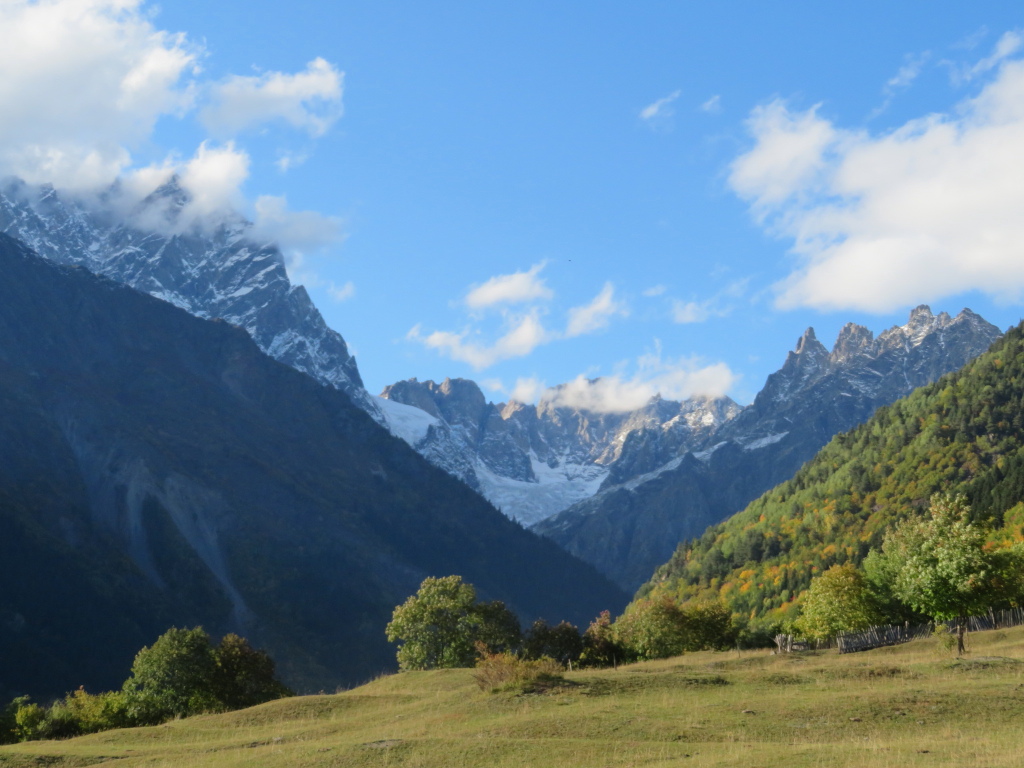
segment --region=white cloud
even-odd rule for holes
[[[844,308],[883,312],[976,289],[1003,300],[1017,300],[1024,291],[1024,261],[1021,257],[1024,223],[1024,65],[1023,61],[1006,58],[1020,44],[1003,37],[992,56],[1002,63],[978,96],[958,104],[949,114],[929,115],[881,135],[841,129],[811,110],[795,113],[779,100],[756,110],[750,122],[756,145],[733,163],[730,181],[734,190],[750,202],[753,212],[774,233],[792,240],[799,267],[777,286],[777,305],[783,308],[803,306],[829,310]]]
[[[566,339],[594,332],[606,328],[609,324],[612,317],[617,315],[622,316],[628,315],[628,309],[624,303],[616,301],[614,297],[614,286],[609,282],[604,285],[601,291],[589,304],[570,309],[568,322],[565,334]]]
[[[931,56],[930,52],[926,51],[917,55],[908,54],[904,58],[904,63],[894,76],[887,80],[882,90],[884,98],[883,103],[873,110],[868,117],[869,121],[886,111],[899,92],[908,89],[920,75]]]
[[[893,77],[888,80],[885,85],[885,92],[889,94],[893,93],[897,90],[907,88],[915,81],[922,71],[925,65],[930,58],[931,53],[926,51],[918,55],[907,55],[904,60],[904,64]]]
[[[657,395],[667,399],[680,401],[693,397],[722,397],[739,379],[724,363],[705,364],[698,358],[663,359],[659,346],[655,352],[638,358],[636,372],[630,377],[619,375],[590,379],[581,375],[569,383],[547,390],[542,397],[542,401],[557,407],[577,408],[603,413],[621,413],[641,408]]]
[[[983,25],[976,31],[958,41],[951,46],[953,49],[968,50],[974,50],[989,33],[988,27]]]
[[[554,294],[538,276],[547,263],[542,262],[531,267],[528,271],[496,276],[482,284],[471,288],[465,298],[465,302],[471,309],[482,309],[505,304],[516,304],[551,299]]]
[[[469,330],[459,333],[436,331],[424,336],[418,324],[407,333],[407,339],[419,342],[428,348],[433,349],[454,360],[467,363],[476,370],[482,370],[500,361],[526,356],[539,346],[554,338],[543,328],[538,312],[534,311],[526,314],[507,317],[507,331],[492,345],[482,344],[469,338],[471,334]]]
[[[471,289],[464,302],[470,310],[499,307],[502,326],[502,335],[492,343],[482,342],[478,328],[468,326],[460,332],[443,331],[423,332],[421,325],[413,327],[405,337],[454,360],[467,363],[477,370],[482,370],[504,360],[526,356],[542,345],[594,332],[608,326],[612,317],[629,313],[625,305],[614,298],[614,286],[609,282],[589,304],[569,309],[566,332],[546,330],[540,318],[547,312],[542,304],[536,303],[514,311],[502,305],[546,301],[555,295],[537,276],[545,264],[541,263],[524,272],[499,276]],[[471,314],[472,321],[483,319]]]
[[[638,116],[643,120],[648,121],[661,117],[669,117],[672,113],[671,104],[681,96],[681,90],[677,90],[667,96],[657,100],[651,104],[642,109]]]
[[[340,114],[341,74],[320,58],[296,75],[271,73],[257,77],[232,77],[213,85],[201,79],[200,63],[207,53],[183,34],[161,30],[154,25],[155,13],[140,0],[0,0],[0,29],[5,37],[0,48],[0,176],[15,175],[32,184],[49,183],[94,204],[94,192],[105,190],[104,204],[134,218],[137,225],[175,233],[230,215],[255,215],[255,235],[278,241],[283,248],[309,248],[338,237],[339,222],[307,212],[289,212],[282,201],[262,197],[251,207],[241,192],[252,162],[248,153],[230,141],[218,144],[203,140],[193,154],[171,150],[163,161],[139,168],[131,153],[148,146],[157,122],[164,117],[194,118],[197,109],[210,126],[226,131],[276,117],[317,136]],[[138,209],[138,203],[175,175],[190,199],[180,211],[170,199]],[[292,166],[299,158],[285,154]]]
[[[680,300],[674,300],[672,308],[672,318],[675,323],[682,324],[700,323],[705,321],[713,315],[708,302],[699,303],[691,301],[689,302],[684,302]]]
[[[329,296],[335,301],[340,303],[348,300],[354,297],[356,292],[355,286],[352,281],[348,281],[340,286],[332,282],[327,289]]]
[[[242,203],[241,186],[248,176],[250,159],[246,152],[237,150],[232,141],[220,147],[211,146],[203,141],[194,157],[185,164],[180,173],[182,187],[189,192],[191,198],[188,207],[195,219],[221,215],[227,211],[237,210]]]
[[[305,71],[294,74],[270,72],[255,76],[231,76],[211,88],[211,102],[200,112],[200,119],[204,126],[216,135],[233,136],[241,131],[264,123],[281,120],[314,136],[322,136],[342,114],[343,73],[322,58],[316,58],[308,64]]]
[[[340,241],[343,237],[343,222],[337,217],[329,216],[313,211],[292,211],[288,209],[286,197],[265,195],[256,199],[255,206],[254,235],[276,243],[284,250],[296,250],[304,252],[315,251]]]
[[[111,183],[131,162],[130,149],[147,139],[161,115],[180,115],[191,107],[195,98],[194,76],[204,51],[184,36],[156,29],[138,0],[5,0],[0,3],[0,27],[3,31],[0,62],[0,173],[16,175],[31,183],[53,183],[65,189],[91,189]]]
[[[989,72],[1020,51],[1024,45],[1024,38],[1020,31],[1012,30],[1003,34],[997,42],[991,54],[970,66],[958,66],[950,62],[946,62],[949,67],[951,80],[954,85],[960,85],[973,80]]]
[[[700,105],[700,110],[710,114],[717,114],[721,112],[721,95],[715,94]]]
[[[528,404],[536,403],[546,390],[547,388],[543,381],[535,377],[519,377],[509,396],[509,400],[521,403]]]
[[[687,324],[704,322],[713,317],[726,317],[732,312],[733,307],[729,300],[740,298],[746,293],[750,278],[744,278],[731,283],[710,298],[700,302],[692,301],[673,300],[671,313],[673,321],[678,324]]]
[[[831,123],[817,116],[818,105],[802,113],[791,112],[783,101],[777,99],[766,105],[755,108],[747,122],[748,129],[756,139],[755,147],[732,163],[729,184],[741,196],[753,202],[755,212],[762,216],[769,209],[774,209],[814,185],[817,177],[826,167],[826,151],[834,147],[840,134]]]
[[[290,170],[303,164],[309,159],[309,155],[305,153],[295,153],[283,151],[275,162],[275,164],[282,173],[286,173]]]
[[[643,291],[642,295],[646,297],[656,297],[662,295],[666,292],[667,288],[665,285],[658,284],[660,285],[653,286]]]

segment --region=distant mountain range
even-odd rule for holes
[[[541,521],[583,499],[593,496],[617,471],[629,473],[641,458],[633,440],[637,434],[655,435],[663,451],[672,457],[703,445],[724,424],[742,410],[729,398],[696,398],[680,403],[656,397],[637,411],[606,413],[552,405],[550,399],[534,406],[517,403],[490,404],[474,381],[449,379],[440,384],[412,379],[385,388],[380,405],[391,428],[431,461],[480,492],[506,514],[528,525]]]
[[[342,336],[327,327],[303,288],[290,285],[281,253],[274,245],[253,241],[252,227],[239,217],[228,217],[201,232],[178,226],[178,219],[190,200],[174,178],[127,213],[95,201],[86,206],[47,187],[31,187],[15,180],[0,186],[0,228],[58,263],[79,265],[156,296],[201,317],[222,319],[245,328],[265,353],[346,393],[353,402],[435,464],[484,496],[508,516],[528,525],[599,568],[628,590],[638,587],[679,542],[738,510],[764,490],[788,477],[833,435],[861,423],[879,407],[960,366],[987,348],[1000,331],[966,309],[955,318],[919,306],[906,323],[874,337],[868,329],[851,324],[844,328],[831,352],[809,330],[751,405],[743,409],[728,398],[696,398],[681,403],[656,398],[636,411],[605,413],[557,405],[557,396],[535,405],[489,402],[471,380],[403,381],[387,387],[379,398],[368,394]]]
[[[206,320],[81,268],[62,265],[40,258],[24,245],[0,234],[0,504],[0,695],[59,694],[85,684],[91,691],[120,684],[136,651],[169,627],[201,624],[214,633],[237,631],[273,653],[288,683],[306,691],[351,684],[394,667],[394,651],[383,635],[393,607],[415,591],[423,577],[457,573],[476,585],[483,599],[502,599],[526,621],[540,617],[584,623],[603,609],[619,610],[627,597],[593,569],[507,518],[461,482],[435,468],[355,406],[347,395],[264,355],[245,331],[224,321]]]
[[[830,352],[809,328],[749,407],[743,408],[728,398],[695,398],[681,403],[655,398],[638,411],[603,413],[552,405],[559,401],[557,390],[536,406],[488,403],[477,385],[468,380],[403,381],[384,389],[380,406],[391,429],[435,464],[472,486],[505,512],[592,564],[628,590],[635,590],[672,552],[680,540],[696,536],[793,473],[835,434],[862,423],[877,409],[959,367],[983,352],[1001,332],[968,309],[953,317],[922,306],[912,311],[906,325],[890,328],[875,338],[869,329],[851,323],[843,328]]]
[[[626,589],[635,590],[667,559],[680,541],[700,535],[707,526],[718,523],[771,487],[790,477],[836,434],[861,424],[879,408],[962,366],[986,350],[1001,335],[999,330],[966,308],[954,318],[944,313],[935,316],[923,305],[913,310],[906,325],[894,327],[876,337],[867,329],[850,323],[843,328],[831,352],[816,339],[813,329],[806,330],[780,370],[770,376],[753,403],[714,432],[699,449],[674,458],[659,442],[656,434],[637,432],[622,453],[643,455],[646,460],[632,464],[632,478],[623,473],[604,485],[598,494],[538,524],[535,529],[597,567]]]

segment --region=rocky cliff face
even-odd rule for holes
[[[394,384],[383,391],[381,406],[392,428],[428,459],[476,489],[508,515],[527,524],[534,523],[593,495],[610,476],[640,472],[657,458],[669,459],[703,444],[715,430],[739,412],[739,406],[729,399],[695,399],[682,403],[655,398],[640,410],[621,413],[602,413],[553,405],[545,401],[534,407],[514,402],[498,404],[488,403],[478,386],[470,381],[450,378],[439,384],[412,379]],[[417,421],[411,407],[423,414]]]
[[[907,324],[891,328],[876,337],[867,329],[853,324],[844,327],[830,352],[808,328],[779,371],[771,375],[753,403],[718,428],[697,449],[652,468],[665,455],[653,450],[654,461],[637,465],[647,473],[616,472],[597,494],[536,525],[535,529],[600,569],[627,589],[636,589],[674,550],[679,541],[700,535],[706,526],[717,523],[792,474],[838,432],[848,430],[870,417],[876,409],[962,366],[988,348],[1000,335],[999,330],[966,308],[954,318],[944,313],[935,315],[924,305],[912,311]]]
[[[171,303],[199,317],[222,319],[245,329],[263,351],[282,362],[348,394],[360,407],[379,418],[375,400],[365,392],[355,361],[341,335],[327,327],[303,286],[291,286],[281,251],[273,244],[253,240],[251,225],[238,216],[225,216],[218,224],[199,229],[179,226],[178,217],[191,199],[174,178],[129,211],[116,210],[99,200],[86,205],[45,186],[33,187],[14,179],[0,183],[0,231],[24,242],[40,255],[62,264],[81,266]]]

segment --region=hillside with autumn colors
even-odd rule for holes
[[[761,496],[740,512],[681,547],[639,592],[640,596],[667,594],[681,600],[697,597],[720,597],[736,612],[764,625],[790,620],[798,614],[798,599],[813,577],[835,564],[859,563],[871,549],[880,545],[887,528],[904,518],[922,513],[935,492],[965,493],[976,517],[993,525],[993,546],[1024,539],[1024,325],[1012,329],[979,359],[881,410],[861,427],[838,435],[790,479]]]

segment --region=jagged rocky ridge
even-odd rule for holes
[[[356,363],[341,335],[327,326],[303,287],[290,284],[281,250],[276,245],[255,239],[251,224],[238,215],[225,214],[198,228],[179,220],[192,199],[174,177],[127,211],[114,204],[118,191],[116,187],[86,202],[56,191],[50,186],[32,186],[13,178],[0,183],[0,231],[28,244],[36,253],[62,264],[81,266],[178,306],[199,317],[222,319],[245,329],[263,351],[278,360],[348,394],[361,407],[380,419],[375,400],[364,389]]]
[[[536,406],[514,402],[490,404],[474,381],[450,378],[439,384],[411,379],[385,388],[380,405],[392,429],[436,465],[463,480],[510,516],[526,524],[536,523],[592,495],[611,477],[632,473],[647,460],[652,444],[663,455],[676,456],[704,444],[713,433],[741,410],[730,398],[695,398],[681,403],[656,397],[639,410],[617,413],[602,413],[554,404],[558,393]]]
[[[752,405],[742,410],[731,400],[653,401],[635,413],[601,414],[550,405],[490,404],[472,381],[398,382],[378,398],[365,392],[355,361],[341,336],[327,327],[302,286],[291,286],[279,248],[254,240],[250,223],[229,214],[199,228],[184,226],[180,218],[191,199],[174,178],[128,212],[101,198],[86,204],[44,187],[31,187],[14,179],[0,184],[0,230],[25,240],[40,253],[60,263],[80,265],[160,298],[203,318],[222,318],[245,329],[270,356],[345,392],[359,406],[434,463],[485,496],[508,515],[545,533],[632,588],[649,576],[648,564],[664,562],[661,550],[734,512],[763,490],[791,474],[834,434],[863,421],[878,407],[960,365],[985,347],[996,330],[972,313],[954,318],[918,307],[907,324],[874,337],[866,328],[848,324],[830,353],[809,331]],[[685,493],[687,509],[680,514],[674,498]]]
[[[626,596],[594,570],[503,516],[467,487],[428,462],[373,421],[344,394],[264,355],[243,330],[224,322],[198,319],[180,309],[80,268],[57,265],[0,234],[0,460],[0,678],[0,695],[59,695],[84,683],[91,691],[115,686],[126,677],[134,653],[170,626],[202,624],[211,632],[239,631],[273,653],[289,683],[307,691],[355,683],[394,666],[394,649],[383,636],[392,609],[414,591],[425,576],[458,573],[477,586],[483,599],[503,599],[526,621],[539,617],[585,623],[602,609],[621,610]]]
[[[647,580],[656,567],[667,560],[680,541],[700,535],[707,526],[720,522],[769,488],[788,478],[838,432],[846,431],[868,419],[878,409],[958,368],[986,350],[1000,335],[999,330],[966,308],[954,318],[945,313],[934,315],[927,306],[914,309],[906,325],[891,328],[875,338],[869,329],[851,323],[843,328],[831,352],[818,341],[812,328],[806,331],[779,371],[771,375],[753,403],[707,438],[702,446],[676,458],[656,449],[649,452],[651,460],[638,463],[632,473],[619,472],[596,494],[533,527],[601,570],[626,589],[634,590]]]

